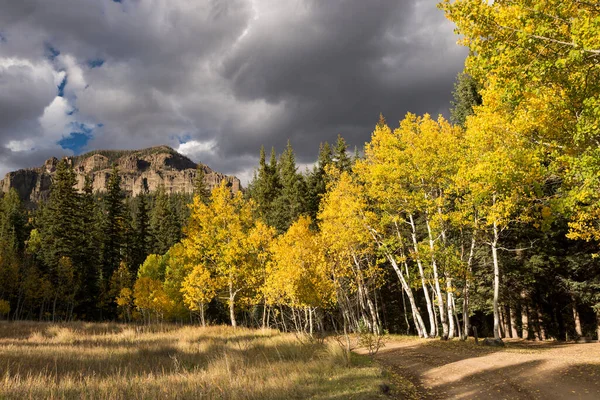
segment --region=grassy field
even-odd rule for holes
[[[353,355],[350,368],[346,364],[341,348],[335,343],[318,343],[299,339],[293,335],[270,330],[266,331],[224,327],[138,326],[115,324],[83,323],[55,324],[1,322],[0,327],[0,399],[20,398],[119,399],[157,399],[161,398],[194,399],[367,399],[388,398],[389,394],[384,394],[381,388],[389,384],[390,376],[368,357]]]

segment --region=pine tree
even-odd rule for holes
[[[195,179],[194,182],[194,195],[199,196],[201,200],[205,203],[209,202],[210,196],[210,190],[206,183],[205,178],[205,169],[204,171],[205,166],[200,163],[197,166]]]
[[[155,194],[155,198],[150,220],[152,232],[155,240],[154,243],[153,253],[160,254],[165,254],[170,248],[174,244],[181,239],[181,223],[180,225],[177,209],[177,205],[173,196],[169,196],[166,192],[164,186],[160,186]]]
[[[98,243],[100,240],[99,217],[99,211],[93,194],[92,181],[89,176],[85,176],[84,190],[79,199],[78,217],[79,221],[79,243],[77,247],[77,254],[74,258],[75,266],[75,279],[80,282],[79,291],[76,296],[76,301],[78,305],[76,312],[79,316],[86,319],[93,318],[96,310],[96,302],[98,294],[99,275],[101,267],[100,262],[100,256],[98,252]]]
[[[139,267],[150,253],[151,249],[151,234],[148,201],[148,190],[147,181],[143,179],[142,188],[142,192],[137,197],[137,207],[134,225],[135,238],[134,249],[134,253],[130,267],[132,276],[136,276]]]
[[[326,171],[326,167],[332,163],[332,153],[328,141],[320,144],[319,154],[317,163],[310,174],[307,178],[307,211],[310,216],[312,221],[316,221],[316,217],[319,210],[320,201],[326,190],[327,180]]]
[[[108,281],[111,277],[113,273],[118,267],[123,257],[122,253],[125,243],[126,224],[124,198],[124,194],[120,187],[121,179],[118,172],[117,166],[114,164],[107,184],[107,193],[104,200],[105,214],[103,226],[102,271],[101,279],[104,289],[108,289]]]
[[[333,159],[333,163],[340,172],[350,172],[352,167],[352,161],[348,155],[348,147],[346,142],[344,138],[340,135],[338,135],[336,145],[334,150]]]
[[[271,156],[269,164],[266,163],[266,159],[264,146],[261,146],[258,172],[249,188],[250,196],[257,204],[257,209],[258,213],[264,222],[271,226],[275,226],[275,215],[277,211],[274,203],[281,191],[276,155],[273,147],[271,151]]]
[[[21,263],[23,250],[23,241],[22,237],[26,234],[25,227],[25,212],[17,192],[12,188],[5,196],[0,198],[0,302],[4,301],[4,303],[9,308],[0,314],[8,314],[10,311],[10,304],[16,295],[19,289],[19,268]]]
[[[306,184],[302,175],[297,172],[295,157],[293,149],[289,140],[286,148],[281,156],[278,165],[279,177],[281,184],[281,192],[274,202],[273,219],[273,225],[280,233],[285,232],[292,223],[301,215],[306,211]]]
[[[78,203],[78,195],[75,188],[76,181],[75,174],[66,157],[58,163],[51,189],[50,196],[44,217],[42,235],[43,255],[43,259],[46,265],[51,269],[56,268],[60,259],[65,256],[72,259],[79,243],[79,238]]]
[[[450,121],[454,124],[465,127],[464,126],[467,116],[472,115],[474,107],[482,104],[482,99],[480,94],[481,86],[473,77],[463,72],[458,74],[456,82],[454,86],[453,97],[454,99],[451,103],[452,107],[450,110]]]
[[[80,197],[75,189],[76,179],[70,160],[66,158],[58,163],[55,176],[51,187],[50,198],[42,216],[40,235],[40,244],[41,258],[45,266],[49,287],[46,294],[53,320],[60,317],[71,318],[75,304],[75,296],[79,289],[82,277],[74,272],[81,266],[74,264],[81,259],[80,210]]]

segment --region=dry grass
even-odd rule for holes
[[[305,399],[361,399],[386,398],[379,388],[390,378],[385,372],[367,358],[356,356],[350,368],[345,367],[341,350],[337,345],[302,342],[295,337],[270,330],[266,331],[224,327],[185,327],[170,325],[140,327],[116,324],[102,324],[74,323],[57,325],[37,323],[0,323],[0,398],[145,399],[171,398],[184,399]]]

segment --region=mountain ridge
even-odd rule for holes
[[[197,164],[167,145],[162,145],[136,150],[95,150],[76,156],[66,157],[75,171],[77,180],[76,189],[81,192],[84,186],[86,176],[90,176],[94,193],[101,193],[106,190],[106,186],[113,164],[116,164],[122,181],[121,187],[129,196],[135,196],[142,192],[145,180],[150,192],[155,191],[161,184],[168,193],[192,193],[198,166],[201,165],[204,170],[206,184],[211,189],[217,186],[225,179],[234,192],[241,190],[240,180],[234,176],[229,176],[213,170],[204,164]],[[23,201],[37,203],[48,198],[51,184],[59,159],[52,157],[39,167],[21,169],[7,173],[0,183],[0,191],[6,194],[12,187],[16,190]]]

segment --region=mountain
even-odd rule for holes
[[[94,151],[81,155],[67,158],[73,166],[76,173],[78,190],[83,191],[86,174],[92,178],[94,192],[102,192],[106,191],[106,185],[113,163],[117,164],[119,173],[122,179],[121,188],[130,195],[135,196],[141,192],[145,180],[150,191],[156,190],[162,184],[168,193],[193,193],[197,164],[168,146],[158,146],[140,150],[104,150]],[[35,203],[48,198],[53,175],[59,160],[54,157],[45,162],[43,166],[37,168],[23,169],[8,173],[0,182],[0,191],[6,193],[12,188],[16,189],[22,200]],[[212,189],[217,186],[224,180],[228,182],[234,192],[241,190],[240,180],[233,176],[228,176],[213,170],[203,164],[206,184]]]

